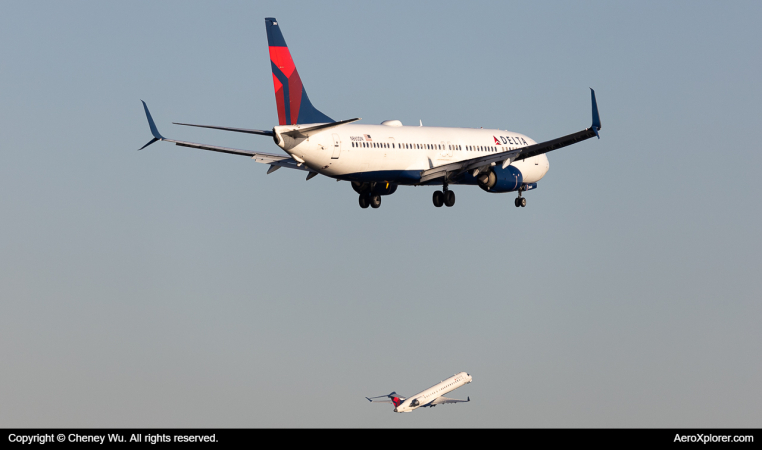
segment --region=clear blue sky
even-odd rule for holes
[[[759,140],[762,59],[759,2],[252,2],[248,1],[40,2],[8,1],[0,18],[0,231],[0,426],[336,427],[759,427],[762,423],[762,326],[761,152]],[[401,188],[377,210],[361,210],[348,183],[283,170],[265,176],[267,167],[245,158],[158,144],[137,153],[151,137],[139,99],[145,100],[165,137],[274,152],[278,150],[268,138],[173,126],[174,121],[267,129],[277,122],[263,18],[277,17],[313,104],[336,120],[361,116],[366,124],[396,118],[407,124],[499,128],[525,133],[539,142],[590,126],[589,86],[597,89],[603,136],[550,154],[550,170],[520,211],[513,206],[513,194],[493,195],[474,187],[458,187],[456,207],[437,210],[430,203],[432,188]],[[461,370],[471,373],[475,381],[452,395],[473,401],[398,416],[388,405],[369,405],[364,397],[393,391],[408,396]]]

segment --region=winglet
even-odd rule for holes
[[[157,141],[165,139],[159,132],[154,122],[145,102],[141,100],[143,104],[144,108],[151,132],[154,138],[141,148],[139,150],[143,149]]]
[[[598,138],[600,139],[599,133],[598,133],[601,128],[601,123],[598,110],[597,103],[594,90],[590,88],[591,92],[592,110],[592,120],[593,118],[592,128]]]

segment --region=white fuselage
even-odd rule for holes
[[[461,372],[415,395],[405,399],[399,406],[395,408],[394,412],[410,412],[420,407],[427,405],[436,399],[472,381],[472,376],[465,372]]]
[[[363,182],[387,182],[404,185],[419,185],[420,172],[437,166],[536,144],[534,140],[522,134],[494,129],[481,129],[403,126],[397,121],[387,121],[380,125],[347,124],[301,139],[294,139],[279,133],[300,128],[308,128],[315,124],[275,126],[276,143],[298,161],[303,161],[311,170],[330,177],[345,180]],[[535,183],[547,173],[549,166],[547,155],[542,155],[515,161],[511,164],[522,172],[524,183]],[[476,184],[471,180],[454,184]],[[441,179],[431,184],[443,184]]]

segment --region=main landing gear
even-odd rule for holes
[[[364,209],[370,206],[375,209],[380,207],[381,203],[381,195],[372,195],[368,193],[364,193],[359,195],[359,203],[360,207]]]
[[[443,191],[435,191],[432,198],[434,206],[437,207],[441,207],[443,204],[448,207],[452,207],[455,202],[455,196],[454,192],[449,190],[447,184],[444,184]]]
[[[521,192],[522,194],[522,190],[521,187],[518,191],[518,196],[515,200],[515,203],[514,201],[516,207],[525,207],[527,202],[526,198],[522,197]]]

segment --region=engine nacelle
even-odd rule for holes
[[[480,187],[485,191],[493,193],[500,193],[516,191],[523,185],[523,176],[520,170],[514,166],[510,165],[504,169],[500,166],[491,167],[488,172],[477,174],[477,180]]]
[[[397,189],[398,185],[390,183],[382,182],[371,183],[367,182],[357,182],[353,181],[351,184],[353,189],[359,194],[369,193],[372,195],[390,195],[394,193]]]

